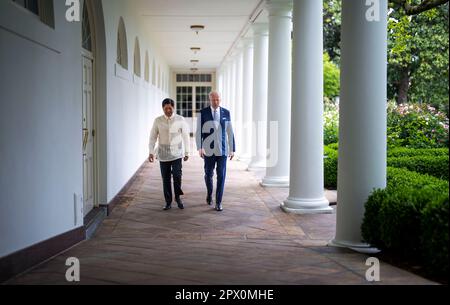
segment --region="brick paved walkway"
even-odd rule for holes
[[[258,185],[258,173],[246,172],[242,163],[233,161],[229,165],[227,181],[223,205],[225,211],[218,213],[205,204],[202,162],[201,158],[192,158],[188,163],[184,163],[183,183],[185,210],[180,210],[175,206],[171,211],[163,211],[164,202],[158,164],[147,164],[121,202],[104,222],[93,239],[81,243],[66,252],[9,282],[13,284],[65,284],[66,258],[75,256],[81,260],[81,284],[237,284],[369,284],[365,279],[366,268],[365,263],[367,256],[344,249],[325,246],[334,237],[335,223],[335,214],[323,215],[297,215],[283,213],[278,204],[287,197],[288,189],[264,189]],[[381,267],[381,284],[432,284],[432,282],[382,262]],[[335,195],[331,192],[326,195],[332,200]]]

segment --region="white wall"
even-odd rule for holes
[[[148,140],[151,127],[156,116],[162,115],[161,101],[168,96],[168,93],[152,85],[152,64],[154,57],[156,64],[156,85],[158,85],[158,65],[167,77],[169,73],[169,68],[162,58],[158,54],[157,47],[149,41],[145,35],[145,29],[141,24],[141,20],[134,8],[132,1],[114,0],[103,0],[106,27],[107,59],[107,77],[108,99],[107,103],[108,131],[108,159],[107,163],[108,181],[108,201],[112,200],[148,157]],[[126,79],[116,76],[115,69],[116,64],[117,32],[120,16],[124,19],[126,28],[128,49],[128,69]],[[139,39],[141,51],[141,77],[140,84],[136,84],[133,80],[134,60],[134,47],[136,35]],[[148,49],[150,72],[150,84],[145,83],[144,78],[145,53]]]
[[[11,253],[82,225],[81,203],[78,207],[78,222],[74,223],[74,194],[82,194],[81,131],[81,72],[79,40],[73,38],[81,36],[80,25],[65,23],[63,11],[64,2],[55,0],[55,16],[56,30],[52,30],[26,11],[16,6],[10,1],[0,1],[0,70],[2,74],[0,84],[0,156],[1,160],[0,181],[0,257]]]
[[[81,199],[82,185],[81,117],[82,113],[81,76],[81,23],[66,23],[64,1],[55,1],[55,31],[43,24],[33,15],[9,1],[0,1],[0,70],[2,74],[0,84],[0,193],[0,258],[7,255],[83,225],[81,209],[83,203],[78,201],[76,216],[74,209],[74,193]],[[144,37],[144,32],[134,11],[131,1],[105,0],[103,4],[106,31],[107,125],[107,201],[111,201],[148,156],[148,137],[153,119],[161,113],[161,100],[168,94],[150,85],[145,85],[144,78],[145,51],[149,50],[149,61],[151,65],[154,57],[167,78],[170,71],[154,45]],[[141,48],[141,85],[129,80],[124,80],[115,76],[117,29],[120,15],[124,18],[127,31],[129,74],[133,72],[134,39],[138,35]]]

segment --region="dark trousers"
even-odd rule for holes
[[[163,183],[163,187],[165,200],[167,204],[171,204],[173,199],[171,183],[171,179],[173,174],[173,183],[174,187],[175,197],[177,199],[183,194],[181,189],[182,173],[182,159],[177,159],[177,160],[166,162],[160,162],[160,166]]]
[[[208,198],[212,198],[213,188],[213,182],[214,170],[217,164],[217,179],[216,200],[216,204],[222,203],[222,200],[224,189],[226,175],[226,171],[227,157],[225,156],[216,156],[206,157],[205,155],[204,161],[205,161],[204,165],[205,173],[205,181],[207,189],[207,194]]]

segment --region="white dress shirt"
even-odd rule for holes
[[[170,118],[164,115],[155,119],[150,135],[149,148],[150,154],[155,155],[160,161],[165,162],[173,161],[189,155],[190,140],[189,137],[189,128],[183,116],[173,114]],[[158,140],[158,145],[155,150],[155,145]]]
[[[220,106],[215,110],[214,109],[211,105],[210,109],[211,107],[212,116],[214,120],[214,115],[215,111],[217,111],[216,114],[219,117],[215,118],[217,122],[221,123],[220,122],[221,116],[220,112],[221,114],[221,108]]]

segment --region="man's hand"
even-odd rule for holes
[[[189,160],[189,156],[185,156],[184,159],[185,162]]]
[[[234,152],[232,152],[229,157],[230,157],[230,161],[232,161],[234,157]]]
[[[204,149],[200,149],[199,151],[198,149],[199,155],[202,159],[204,159],[205,155],[206,154]]]
[[[150,163],[153,163],[154,161],[154,155],[152,154],[150,154],[149,159],[148,159]]]

